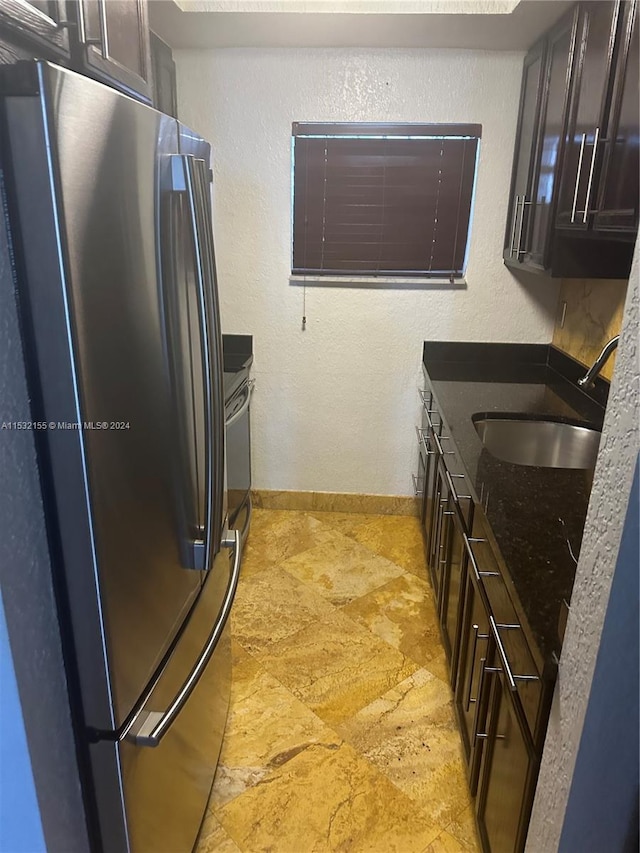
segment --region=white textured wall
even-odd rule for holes
[[[581,549],[551,714],[527,845],[527,853],[553,853],[557,851],[586,712],[612,581],[614,575],[636,461],[640,447],[640,344],[638,336],[640,267],[638,246],[636,246],[626,303],[620,344],[612,384]]]
[[[451,50],[223,49],[176,52],[180,118],[213,142],[215,178],[215,235],[224,332],[254,334],[256,392],[252,412],[254,485],[258,488],[394,494],[409,494],[416,455],[414,425],[417,421],[421,350],[424,339],[550,342],[557,299],[557,284],[529,276],[526,285],[516,280],[502,264],[501,256],[520,87],[522,53]],[[290,285],[291,122],[300,121],[360,120],[365,121],[480,122],[483,130],[467,288],[454,290],[432,286],[421,290],[306,288],[307,331],[301,331],[303,288]]]

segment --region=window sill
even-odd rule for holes
[[[307,286],[349,287],[376,288],[403,288],[405,289],[434,287],[455,289],[467,287],[466,277],[457,278],[452,281],[447,277],[438,278],[426,277],[374,276],[313,276],[289,275],[289,281],[290,285]]]

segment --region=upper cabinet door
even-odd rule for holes
[[[621,0],[604,0],[604,2],[591,2],[582,4],[575,80],[569,121],[566,134],[566,146],[562,169],[562,180],[557,221],[558,226],[584,231],[589,225],[589,212],[595,201],[596,182],[600,156],[608,129],[606,125],[617,33],[621,17]]]
[[[521,255],[526,255],[527,262],[544,268],[548,264],[547,253],[553,218],[553,206],[557,196],[556,181],[558,174],[558,165],[561,160],[568,105],[568,94],[570,86],[578,23],[578,13],[577,8],[574,13],[563,19],[548,36],[547,60],[540,115],[539,139],[535,159],[533,183],[530,196],[523,200],[523,216],[527,221],[524,242],[519,246]]]
[[[607,139],[604,145],[603,165],[594,219],[594,230],[627,232],[633,235],[637,232],[639,217],[638,213],[640,176],[639,169],[640,154],[639,149],[640,102],[639,83],[640,76],[639,57],[640,38],[637,17],[637,1],[626,4],[620,51],[618,58]]]
[[[37,48],[44,49],[54,57],[68,57],[70,53],[68,29],[64,2],[60,0],[1,0],[0,5],[0,27],[9,31],[12,38],[23,41]]]
[[[177,118],[176,66],[173,60],[171,48],[152,31],[150,37],[152,66],[153,72],[153,104],[155,108],[166,114]]]
[[[146,0],[80,0],[77,4],[78,26],[78,39],[80,43],[80,60],[86,72],[148,102],[152,101],[150,42]]]
[[[535,144],[545,59],[545,41],[543,40],[530,50],[525,59],[523,73],[519,116],[514,159],[514,164],[505,237],[504,259],[509,260],[520,260],[518,241],[523,229],[524,202],[529,192],[534,145]]]

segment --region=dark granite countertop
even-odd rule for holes
[[[574,383],[584,369],[579,363],[548,345],[424,343],[423,361],[438,405],[444,419],[444,433],[452,436],[469,479],[475,502],[484,506],[497,557],[530,642],[535,643],[534,656],[543,668],[561,648],[558,626],[563,600],[570,601],[576,566],[567,542],[578,557],[594,471],[526,466],[504,462],[489,453],[476,432],[471,416],[480,413],[525,413],[534,417],[546,416],[602,428],[609,383],[599,379],[588,394]]]

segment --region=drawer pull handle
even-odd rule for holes
[[[448,437],[439,437],[435,431],[433,433],[433,437],[435,441],[438,452],[441,455],[454,455],[454,451],[444,451],[440,442],[444,438]]]
[[[445,475],[448,485],[450,491],[452,495],[454,502],[459,505],[459,501],[462,499],[467,500],[472,500],[471,495],[458,495],[453,482],[452,477],[448,471],[445,471]],[[464,475],[456,475],[460,477],[464,477]]]
[[[476,560],[471,547],[471,542],[486,542],[486,539],[470,538],[464,533],[463,535],[466,551],[467,551],[474,575],[478,584],[480,584],[481,577],[500,577],[500,572],[495,572],[479,571]]]
[[[425,433],[428,433],[428,430],[422,429],[418,427],[415,427],[418,440],[419,446],[422,450],[426,456],[435,455],[435,451],[429,449],[426,442]]]
[[[489,618],[491,629],[502,666],[502,670],[507,680],[511,692],[516,692],[517,688],[516,681],[540,681],[539,676],[535,675],[525,675],[513,674],[506,653],[495,618],[491,615]]]
[[[414,495],[417,497],[422,497],[424,493],[423,489],[420,489],[418,484],[420,479],[414,474],[412,474],[412,477],[414,489]]]

